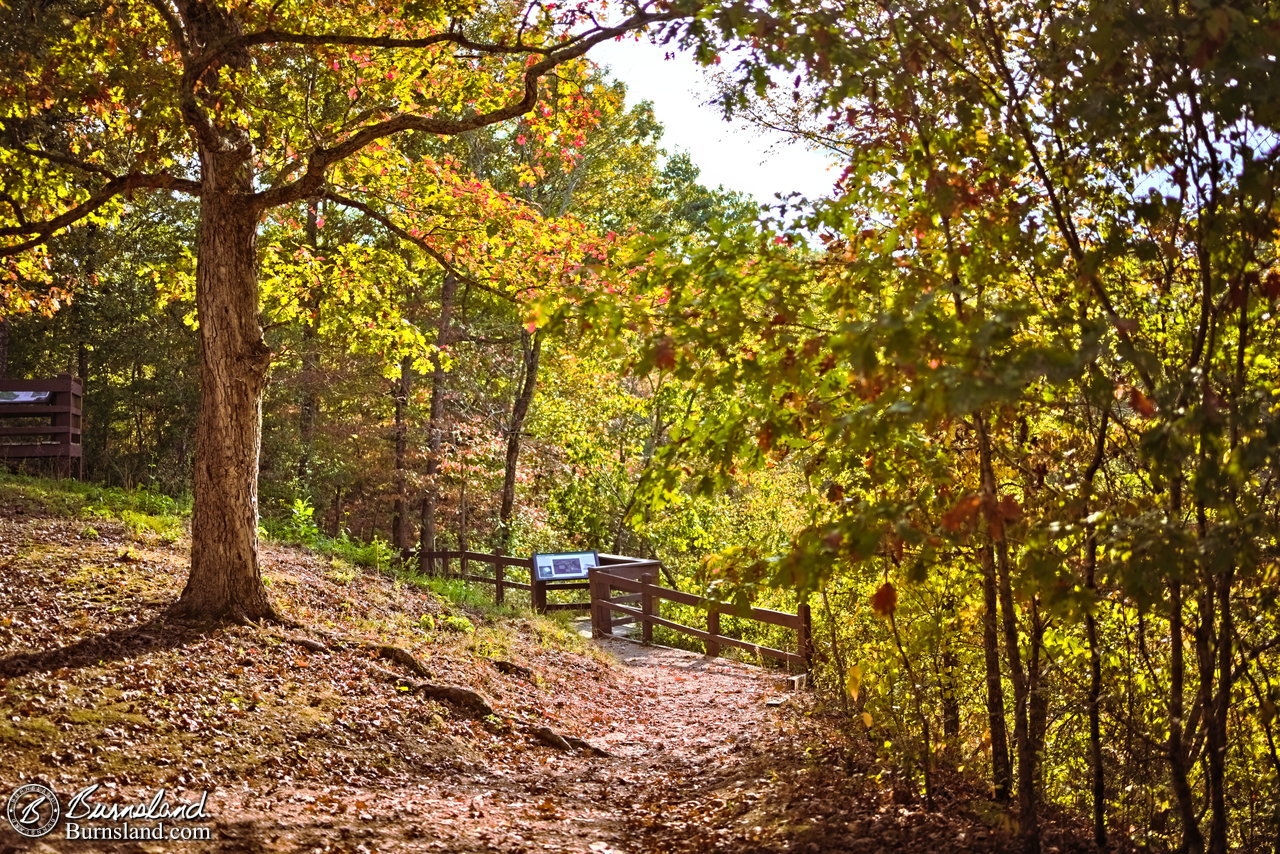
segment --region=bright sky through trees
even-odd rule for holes
[[[780,133],[724,120],[718,110],[706,106],[713,93],[713,85],[708,72],[686,52],[676,52],[672,46],[628,39],[603,43],[594,49],[591,57],[628,86],[628,100],[633,104],[645,99],[653,102],[656,116],[664,127],[663,146],[670,151],[685,150],[702,172],[701,179],[705,184],[745,192],[761,203],[770,203],[777,193],[797,192],[810,197],[828,196],[838,175],[827,155],[792,142]]]

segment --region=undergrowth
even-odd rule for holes
[[[318,530],[311,505],[296,500],[282,516],[263,518],[259,529],[264,538],[278,544],[303,547],[331,558],[327,576],[340,584],[352,584],[363,570],[370,569],[391,575],[398,582],[429,591],[446,604],[446,614],[434,618],[430,628],[472,637],[476,632],[473,618],[489,623],[524,620],[543,646],[581,648],[567,613],[535,614],[522,602],[495,604],[492,586],[471,583],[460,579],[422,575],[412,565],[402,562],[390,544],[380,538],[368,543],[352,539],[346,533],[332,538]],[[139,487],[127,489],[71,480],[12,475],[0,472],[0,506],[30,515],[45,514],[83,519],[85,523],[78,535],[81,540],[96,541],[100,536],[96,524],[102,519],[123,524],[132,538],[174,544],[186,533],[191,511],[190,496],[176,498]],[[493,642],[481,635],[473,643]]]

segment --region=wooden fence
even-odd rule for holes
[[[726,646],[741,649],[782,662],[797,672],[809,672],[812,656],[812,629],[809,605],[801,603],[796,614],[754,607],[743,609],[656,584],[661,567],[660,561],[600,553],[598,567],[591,570],[587,580],[542,581],[534,573],[532,559],[464,551],[436,551],[428,553],[428,563],[443,575],[494,586],[496,604],[504,603],[507,589],[529,591],[532,608],[540,612],[567,610],[589,610],[595,637],[612,636],[615,628],[639,623],[643,642],[651,643],[655,624],[703,640],[707,656],[718,656]],[[796,651],[787,651],[751,643],[721,633],[721,615],[729,615],[791,630],[796,634]],[[706,630],[679,623],[661,616],[660,601],[669,601],[707,611]],[[569,590],[589,590],[589,601],[548,603],[548,593]],[[518,569],[530,582],[511,580],[507,571]],[[474,572],[473,563],[491,566],[491,576]],[[456,572],[451,568],[454,561],[459,562]]]
[[[495,603],[504,604],[508,588],[530,592],[531,605],[534,610],[543,613],[550,611],[569,610],[587,611],[592,607],[589,601],[559,603],[548,601],[548,593],[569,590],[589,590],[590,586],[588,579],[553,581],[539,580],[533,571],[532,559],[457,550],[451,551],[434,551],[427,554],[428,566],[439,567],[440,574],[482,584],[494,585]],[[660,562],[610,554],[599,554],[600,564],[625,577],[638,578],[640,573],[649,570],[656,573],[661,566]],[[528,576],[529,582],[513,580],[507,572],[512,569],[521,570],[520,576]],[[473,571],[473,563],[490,566],[492,574],[480,574]],[[453,561],[457,561],[457,571],[452,570]]]
[[[592,627],[595,636],[611,636],[615,627],[638,622],[641,626],[642,641],[652,643],[653,625],[661,626],[703,640],[707,656],[719,656],[723,647],[734,647],[785,663],[794,671],[809,672],[812,656],[812,626],[809,605],[801,604],[795,614],[754,607],[743,609],[684,592],[658,586],[656,569],[642,568],[639,577],[630,577],[634,572],[621,573],[614,567],[603,567],[590,573]],[[792,652],[754,644],[721,633],[721,615],[730,615],[793,630],[796,634],[796,651]],[[707,610],[707,627],[705,631],[661,617],[660,604],[663,600]],[[623,591],[623,596],[613,596],[615,590]],[[623,614],[623,618],[614,618],[614,612]]]

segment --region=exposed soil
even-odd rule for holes
[[[430,701],[370,674],[371,653],[356,647],[312,649],[284,640],[278,627],[199,627],[163,619],[186,574],[183,545],[131,538],[118,524],[53,517],[0,493],[0,698],[0,807],[17,784],[44,781],[64,799],[88,784],[100,783],[99,803],[131,803],[165,786],[173,799],[187,800],[207,789],[211,842],[71,842],[60,828],[39,841],[24,840],[0,816],[0,853],[12,851],[618,852],[891,851],[1012,851],[1001,817],[961,776],[945,777],[941,811],[926,811],[910,791],[879,773],[865,742],[847,742],[804,694],[787,691],[778,675],[733,662],[613,640],[593,646],[569,627],[540,618],[506,618],[462,634],[440,628],[451,605],[381,573],[352,573],[302,550],[268,547],[263,562],[273,595],[285,612],[313,630],[408,649],[425,664],[433,681],[480,690],[500,714],[479,720],[447,703]],[[540,724],[586,740],[610,756],[556,750],[531,737],[519,722]],[[1078,850],[1051,838],[1048,850]],[[494,660],[519,665],[504,674]]]

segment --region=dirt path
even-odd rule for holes
[[[918,802],[914,781],[896,777],[886,736],[843,729],[812,711],[809,694],[792,692],[780,675],[720,659],[610,638],[591,646],[557,622],[517,615],[457,632],[441,627],[461,617],[457,608],[385,574],[349,572],[311,554],[278,547],[264,549],[264,565],[277,600],[305,627],[411,648],[436,680],[486,693],[501,715],[480,719],[370,677],[370,653],[357,646],[289,643],[271,626],[200,627],[170,622],[162,616],[186,577],[182,545],[133,536],[116,523],[50,517],[19,503],[0,504],[0,696],[0,803],[21,784],[43,782],[64,800],[87,785],[102,785],[101,804],[144,803],[161,787],[181,801],[208,791],[209,842],[88,842],[65,838],[65,826],[38,841],[22,839],[0,817],[0,852],[336,852],[594,852],[598,854],[760,854],[893,851],[990,852],[1011,850],[1006,819],[971,775],[937,772],[939,799],[931,811]],[[591,742],[610,755],[597,757],[554,750],[512,725],[512,720],[547,726]],[[1056,843],[1048,832],[1046,852],[1085,851],[1084,844]]]
[[[389,779],[377,787],[230,793],[221,806],[240,820],[221,827],[227,850],[526,852],[639,852],[650,847],[638,835],[665,801],[679,801],[692,780],[702,786],[732,777],[735,769],[788,726],[799,698],[783,689],[780,678],[742,664],[608,638],[599,643],[625,665],[626,701],[600,706],[592,743],[613,755],[606,758],[568,756],[542,750],[502,756],[463,773]]]

